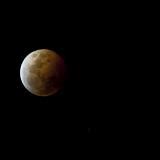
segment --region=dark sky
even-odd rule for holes
[[[22,7],[20,12],[10,17],[8,23],[5,28],[6,32],[5,39],[5,45],[2,45],[5,49],[7,59],[11,62],[4,74],[6,78],[5,79],[10,85],[11,77],[14,87],[13,92],[9,93],[10,87],[5,92],[7,96],[7,101],[11,103],[8,108],[10,116],[9,121],[12,125],[12,131],[17,137],[21,137],[25,141],[35,138],[38,142],[38,137],[50,137],[59,136],[62,138],[65,134],[71,137],[78,136],[85,137],[88,133],[88,128],[96,128],[96,135],[106,129],[108,137],[117,137],[115,133],[130,133],[130,131],[125,132],[126,126],[132,126],[134,119],[131,118],[135,112],[140,113],[139,104],[134,100],[140,98],[141,89],[138,93],[138,89],[141,74],[138,66],[141,58],[139,47],[139,37],[133,22],[132,15],[126,14],[119,14],[120,12],[107,11],[104,15],[105,9],[98,13],[90,10],[89,12],[87,8],[83,10],[83,13],[73,8],[74,12],[58,12],[58,9],[47,9],[47,11],[37,10],[37,13],[31,6],[30,14]],[[64,58],[68,68],[69,74],[69,78],[63,90],[58,94],[48,97],[38,97],[31,94],[24,88],[20,80],[20,66],[26,55],[35,50],[43,48],[53,49]],[[9,76],[7,73],[13,72]]]
[[[98,32],[92,33],[88,30],[82,34],[78,33],[76,34],[62,30],[54,31],[54,28],[43,28],[44,32],[38,34],[36,29],[31,29],[29,35],[27,32],[22,35],[18,35],[19,39],[17,38],[14,43],[16,43],[13,49],[13,54],[15,54],[16,70],[15,74],[16,79],[15,99],[15,107],[14,111],[18,129],[33,131],[33,130],[37,133],[42,130],[46,133],[61,132],[64,130],[71,134],[75,133],[76,130],[78,134],[88,134],[88,127],[94,127],[104,119],[109,117],[109,123],[113,123],[119,117],[116,117],[120,109],[117,105],[119,103],[122,92],[122,83],[125,83],[121,80],[123,72],[119,69],[125,64],[119,62],[123,59],[119,53],[115,53],[118,49],[118,44],[109,37],[106,36],[106,43],[105,40],[105,33],[100,37]],[[65,59],[69,72],[69,78],[64,89],[59,94],[48,97],[38,97],[31,94],[24,88],[20,80],[19,72],[22,61],[27,54],[39,48],[46,48],[55,50]]]
[[[63,2],[59,1],[59,5],[45,1],[42,2],[30,1],[14,2],[7,2],[7,7],[2,7],[0,18],[0,46],[1,50],[0,55],[1,72],[0,77],[1,83],[0,110],[2,127],[0,131],[6,135],[1,137],[7,146],[16,151],[14,153],[26,155],[31,152],[41,156],[36,150],[42,152],[47,149],[44,160],[50,151],[53,157],[56,151],[60,150],[58,157],[62,155],[67,157],[63,149],[69,154],[80,152],[75,156],[81,156],[82,152],[95,156],[98,149],[105,152],[106,156],[108,152],[114,155],[122,155],[114,150],[123,150],[124,155],[130,151],[136,151],[141,152],[144,145],[148,146],[148,134],[153,131],[147,126],[154,124],[150,121],[152,118],[150,111],[153,106],[148,104],[149,91],[148,86],[151,82],[152,77],[147,72],[152,72],[150,58],[145,58],[151,56],[153,52],[148,50],[148,42],[153,40],[149,38],[148,32],[153,30],[148,26],[153,24],[148,21],[149,16],[154,17],[141,10],[145,8],[149,13],[151,10],[143,5],[122,3],[113,1],[112,5],[95,1],[88,2],[68,1]],[[58,94],[48,97],[40,97],[30,94],[23,86],[20,79],[20,67],[23,60],[29,53],[35,50],[44,48],[54,50],[64,58],[68,67],[69,75],[68,81],[66,81],[64,89]],[[11,152],[7,150],[7,154],[12,156]],[[83,159],[88,158],[83,154]],[[101,153],[97,155],[98,160]],[[136,155],[134,153],[129,155]]]
[[[40,25],[39,24],[30,29],[22,28],[28,31],[22,31],[22,35],[19,30],[14,41],[13,52],[16,58],[15,60],[16,64],[15,69],[15,77],[16,79],[14,100],[15,102],[15,107],[14,111],[15,115],[17,129],[24,130],[24,131],[29,130],[28,132],[34,131],[36,134],[42,130],[46,133],[52,134],[58,132],[67,132],[67,134],[74,134],[76,131],[76,134],[88,134],[88,126],[96,126],[96,119],[97,115],[96,110],[98,104],[92,102],[94,98],[96,102],[95,95],[99,94],[97,90],[99,83],[95,81],[98,79],[99,70],[95,65],[99,63],[98,58],[93,48],[83,36],[84,35],[80,36],[80,33],[73,33],[72,30],[65,31],[65,29],[52,26],[53,27],[44,24],[39,28],[35,28]],[[25,56],[29,53],[37,49],[41,49],[42,48],[46,48],[55,50],[59,54],[64,58],[66,63],[68,67],[69,74],[69,78],[63,90],[59,94],[48,97],[38,97],[31,94],[24,88],[20,80],[19,72],[20,70],[20,66]]]

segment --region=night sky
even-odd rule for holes
[[[20,129],[25,134],[25,132],[33,132],[37,133],[42,132],[50,134],[55,134],[60,135],[63,133],[71,135],[83,135],[84,137],[88,135],[88,127],[97,127],[98,123],[103,122],[103,118],[109,119],[109,125],[115,121],[115,114],[118,114],[120,109],[118,105],[122,93],[119,93],[121,88],[121,82],[117,78],[122,76],[122,73],[118,71],[119,59],[115,55],[111,56],[111,54],[114,44],[107,44],[112,46],[107,47],[103,45],[104,41],[102,39],[100,45],[97,38],[92,39],[91,35],[86,36],[86,38],[78,34],[72,37],[68,35],[64,36],[63,34],[55,34],[50,31],[43,34],[39,34],[34,35],[34,30],[32,30],[33,35],[25,35],[24,37],[20,36],[19,41],[15,40],[18,45],[14,48],[14,53],[16,57],[16,78],[15,103],[16,123],[17,129]],[[37,49],[43,49],[41,48],[53,49],[64,58],[68,68],[69,74],[68,80],[66,81],[64,89],[59,93],[55,95],[47,97],[37,97],[28,92],[22,85],[19,74],[20,66],[23,60],[27,54]],[[72,39],[67,39],[69,37]]]
[[[128,15],[124,16],[110,12],[107,19],[102,12],[99,16],[94,11],[92,15],[87,8],[83,12],[89,13],[82,15],[78,10],[76,16],[73,16],[73,12],[67,14],[54,11],[48,9],[45,13],[40,11],[34,12],[34,9],[30,11],[30,15],[23,13],[23,17],[15,14],[11,29],[7,30],[6,42],[5,47],[8,53],[12,54],[9,60],[14,64],[7,69],[11,70],[13,76],[8,75],[6,79],[10,81],[10,77],[13,77],[14,86],[13,93],[7,94],[9,100],[12,104],[7,108],[10,112],[11,117],[9,121],[12,125],[12,131],[18,139],[26,142],[34,140],[38,142],[38,140],[41,136],[43,140],[52,140],[56,137],[65,138],[82,137],[77,139],[80,141],[80,139],[86,140],[90,137],[99,137],[103,134],[107,135],[108,139],[117,139],[130,133],[134,121],[131,117],[138,111],[142,111],[137,107],[140,105],[135,99],[139,98],[138,86],[141,82],[139,77],[141,76],[139,68],[139,63],[141,59],[138,40],[134,27],[128,19],[132,17]],[[42,97],[34,96],[25,89],[20,80],[20,67],[23,60],[29,53],[38,49],[45,49],[54,50],[63,57],[68,68],[69,76],[62,91],[55,95],[47,97]],[[128,125],[129,129],[125,132]],[[74,7],[74,13],[77,11]],[[6,57],[10,56],[6,53]],[[126,25],[125,20],[128,20]],[[90,135],[88,131],[89,128]]]
[[[45,27],[43,32],[39,33],[36,28],[30,28],[29,33],[18,34],[15,42],[16,44],[13,49],[16,59],[16,67],[15,78],[16,76],[15,93],[15,118],[17,123],[16,125],[17,129],[21,131],[25,136],[27,132],[33,132],[37,135],[41,132],[45,134],[54,134],[59,135],[63,134],[72,135],[77,135],[88,136],[88,127],[95,127],[96,125],[97,114],[98,104],[93,103],[94,98],[100,93],[97,90],[99,83],[95,81],[98,77],[99,72],[94,64],[98,62],[92,47],[91,49],[89,45],[85,38],[81,37],[82,39],[78,38],[79,34],[75,35],[63,30],[50,27],[49,29]],[[22,62],[26,55],[35,50],[44,48],[50,49],[55,51],[63,57],[66,63],[68,70],[68,78],[62,91],[55,95],[47,97],[41,97],[35,96],[30,93],[26,90],[21,82],[20,77],[20,66]]]

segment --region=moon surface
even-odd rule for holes
[[[51,50],[45,49],[41,49],[30,53],[30,54],[26,56],[26,57],[23,61],[20,70],[20,77],[23,84],[26,89],[33,94],[39,96],[49,96],[54,94],[58,92],[63,86],[66,76],[66,67],[63,58],[61,57],[55,52]]]

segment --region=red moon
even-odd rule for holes
[[[49,96],[54,94],[58,92],[63,86],[64,82],[66,78],[66,66],[64,62],[64,59],[61,57],[55,52],[51,50],[45,49],[41,49],[30,53],[30,54],[26,56],[26,57],[23,61],[20,70],[20,77],[23,84],[26,89],[33,94],[39,96]]]

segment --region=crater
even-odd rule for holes
[[[34,58],[37,57],[38,54],[36,53],[34,53],[31,55],[33,59]]]

